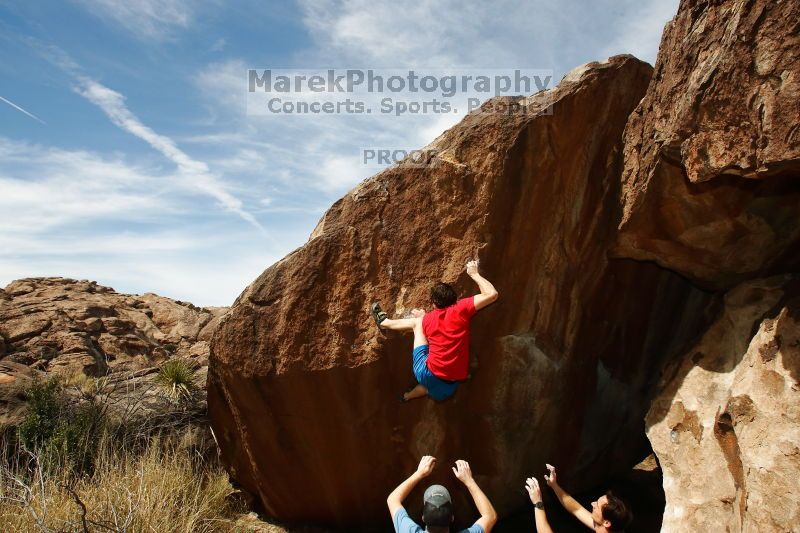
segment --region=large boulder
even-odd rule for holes
[[[524,504],[523,477],[542,470],[545,460],[560,465],[563,482],[575,491],[632,468],[647,452],[643,421],[651,376],[666,358],[681,352],[702,326],[712,296],[653,264],[607,258],[619,220],[621,138],[626,119],[644,94],[652,67],[627,55],[575,69],[553,90],[527,97],[494,99],[426,147],[437,152],[429,167],[400,163],[363,182],[327,210],[308,243],[267,269],[242,293],[213,336],[209,372],[209,412],[222,455],[234,478],[260,501],[267,513],[280,519],[343,526],[388,525],[384,499],[425,453],[437,456],[441,466],[431,481],[454,484],[446,465],[461,457],[470,461],[479,481],[503,516]],[[502,294],[498,303],[479,313],[473,321],[471,379],[451,399],[440,404],[424,398],[402,406],[396,397],[412,381],[410,337],[379,333],[367,312],[371,302],[378,300],[391,315],[402,316],[415,305],[429,308],[429,287],[438,280],[452,281],[463,296],[477,290],[462,271],[467,260],[475,257]],[[459,518],[469,520],[470,512],[459,494]]]
[[[652,261],[686,275],[706,287],[724,289],[751,278],[773,273],[797,271],[800,266],[800,224],[797,207],[800,203],[800,41],[800,1],[738,0],[726,1],[682,0],[676,18],[665,27],[651,85],[629,120],[625,131],[623,189],[624,214],[614,255]]]
[[[647,433],[662,466],[667,503],[662,532],[700,531],[758,532],[796,532],[800,518],[800,500],[796,497],[800,474],[800,322],[800,279],[780,277],[748,282],[730,291],[725,297],[725,308],[699,342],[666,371],[661,390],[647,416]]]
[[[767,276],[800,272],[800,33],[800,2],[758,0],[718,2],[683,0],[676,18],[667,25],[648,92],[629,119],[625,132],[621,225],[613,256],[655,261],[707,288],[728,289],[723,312],[695,347],[669,369],[648,416],[648,436],[662,465],[667,503],[663,531],[795,531],[800,511],[793,497],[798,472],[797,449],[798,426],[797,282]]]

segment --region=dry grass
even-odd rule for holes
[[[0,521],[4,531],[25,532],[77,532],[96,531],[177,533],[231,531],[246,529],[234,523],[243,510],[232,496],[234,492],[227,475],[218,465],[210,465],[189,448],[180,446],[176,441],[168,444],[155,439],[140,453],[132,455],[115,448],[107,437],[100,445],[93,473],[76,478],[63,471],[52,472],[36,467],[36,457],[23,466],[19,460],[0,470]]]

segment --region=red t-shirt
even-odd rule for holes
[[[434,309],[423,317],[423,330],[428,340],[429,350],[427,365],[430,371],[438,377],[452,381],[464,380],[468,376],[470,332],[469,327],[471,317],[476,313],[473,296],[458,301],[453,305],[443,309]]]

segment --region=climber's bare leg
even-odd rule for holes
[[[403,395],[404,400],[407,401],[418,398],[426,396],[428,392],[426,388],[422,384],[417,384],[417,386]]]
[[[397,331],[411,331],[414,329],[415,321],[417,319],[411,318],[405,319],[394,319],[386,318],[380,324],[381,329],[387,329]]]
[[[412,312],[414,324],[413,328],[414,336],[414,342],[413,347],[426,346],[428,342],[423,330],[422,321],[424,314],[424,310],[420,309],[414,309]],[[404,400],[407,401],[426,396],[428,392],[426,388],[421,384],[417,384],[414,388],[403,395]]]
[[[387,318],[380,323],[380,328],[398,331],[415,331],[415,342],[414,347],[419,346],[416,342],[417,330],[418,328],[421,333],[422,319],[425,313],[423,309],[412,309],[410,318],[393,319]],[[423,340],[422,344],[427,344],[427,339],[426,341],[423,333],[422,336]]]

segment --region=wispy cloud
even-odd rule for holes
[[[14,279],[33,276],[61,276],[94,279],[125,292],[153,291],[201,305],[228,305],[261,270],[293,247],[296,237],[278,246],[255,245],[257,234],[249,225],[230,223],[230,217],[208,214],[193,222],[187,222],[199,209],[171,174],[129,162],[121,155],[110,156],[82,150],[67,150],[0,137],[0,284],[0,288]]]
[[[127,108],[123,95],[87,77],[79,77],[78,93],[100,108],[116,126],[142,139],[172,162],[177,165],[181,179],[188,185],[195,188],[198,192],[212,196],[226,209],[237,214],[242,218],[263,232],[267,232],[252,214],[245,210],[241,201],[230,193],[218,177],[211,173],[207,164],[194,159],[177,147],[174,141],[168,137],[157,133],[143,123]]]
[[[176,30],[188,28],[193,19],[193,6],[197,3],[187,0],[75,0],[80,4],[84,6],[89,13],[103,20],[122,27],[142,40],[153,40],[162,41],[172,38]]]
[[[654,61],[663,25],[676,12],[678,0],[564,0],[560,2],[549,0],[497,0],[493,2],[464,2],[460,0],[445,0],[400,5],[390,0],[299,0],[305,23],[317,45],[304,56],[309,59],[342,60],[349,66],[397,67],[409,65],[431,67],[507,67],[552,69],[561,74],[587,61],[605,59],[609,50],[613,53],[631,53],[649,61]],[[510,16],[498,17],[499,12]]]
[[[39,122],[46,125],[46,123],[42,120],[33,114],[7,99],[1,96],[0,95],[0,100],[11,106],[21,112]]]
[[[212,112],[210,128],[218,133],[189,136],[184,141],[228,153],[209,161],[210,167],[237,172],[257,169],[288,192],[308,197],[309,190],[316,193],[317,203],[330,202],[356,184],[386,166],[376,163],[364,164],[361,150],[365,148],[412,149],[422,147],[460,119],[463,114],[394,117],[378,113],[367,116],[338,115],[320,116],[313,115],[247,116],[245,112],[246,73],[248,66],[241,58],[211,64],[196,75],[195,84]]]
[[[181,212],[178,201],[168,199],[174,196],[170,187],[171,181],[142,168],[129,164],[119,157],[103,157],[93,152],[65,150],[16,141],[0,137],[0,211],[0,222],[6,235],[17,235],[35,240],[37,235],[72,226],[105,226],[111,221],[146,222]],[[7,251],[14,248],[2,248]]]

